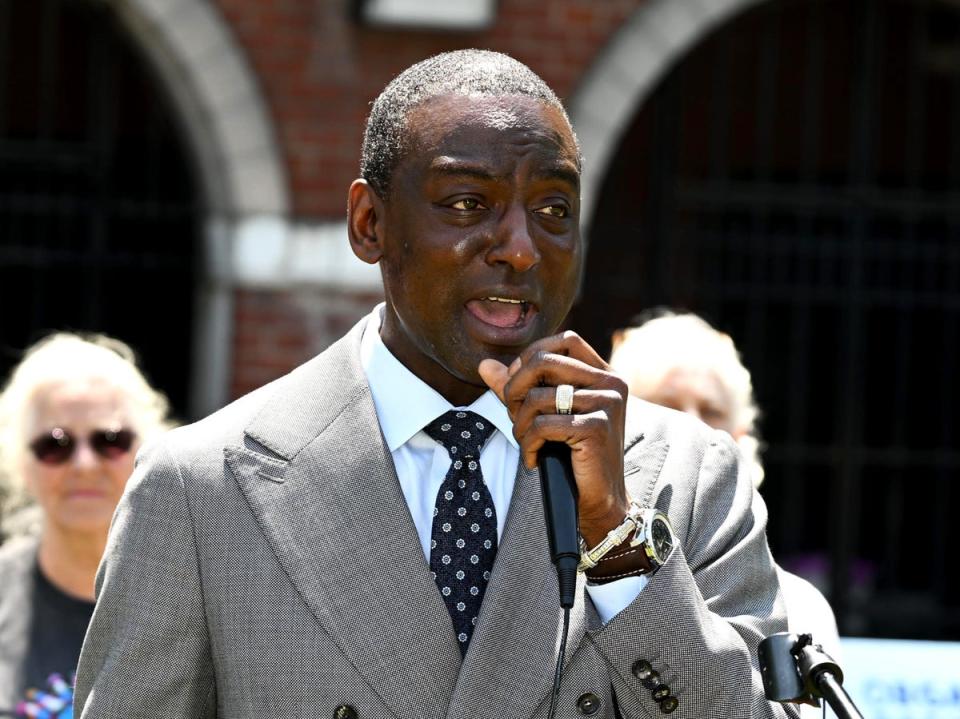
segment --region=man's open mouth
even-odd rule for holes
[[[467,301],[466,307],[473,315],[483,322],[496,327],[505,328],[517,327],[523,324],[532,306],[530,302],[518,299],[495,296]]]

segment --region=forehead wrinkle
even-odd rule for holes
[[[486,167],[469,162],[463,162],[449,156],[441,156],[434,159],[429,166],[429,173],[452,178],[465,178],[492,182],[508,180],[510,176],[493,172]],[[564,160],[558,163],[537,169],[532,176],[534,180],[540,181],[555,180],[569,185],[579,191],[580,175],[575,165]]]
[[[408,136],[418,134],[414,129],[419,123],[420,118],[433,117],[436,122],[435,113],[444,106],[457,105],[453,115],[444,116],[437,124],[443,135],[455,133],[466,125],[474,125],[502,131],[512,130],[529,131],[547,138],[560,147],[566,144],[566,133],[544,122],[543,113],[556,115],[559,122],[567,127],[572,140],[574,134],[567,118],[549,103],[523,96],[508,95],[496,96],[452,93],[432,97],[410,109],[405,119],[405,125]],[[473,101],[466,105],[458,104],[464,99]]]
[[[568,122],[549,107],[523,99],[519,103],[504,101],[508,98],[483,98],[475,105],[461,106],[462,96],[446,96],[433,99],[412,110],[408,117],[407,158],[419,156],[426,161],[423,171],[435,178],[447,177],[482,182],[506,181],[512,173],[497,164],[491,164],[486,151],[490,149],[488,141],[478,144],[474,133],[492,132],[500,137],[495,142],[515,148],[523,153],[552,149],[532,170],[532,180],[556,182],[569,186],[572,192],[579,195],[581,162],[578,146]]]

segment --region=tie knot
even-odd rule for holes
[[[478,458],[483,445],[495,429],[493,425],[481,416],[473,412],[462,410],[452,410],[445,413],[426,426],[424,430],[430,437],[445,447],[452,459],[463,458],[461,459]]]

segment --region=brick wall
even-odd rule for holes
[[[481,47],[505,52],[532,66],[562,98],[568,97],[608,39],[642,1],[638,0],[499,0],[496,24],[488,31],[468,33],[413,32],[405,30],[375,30],[356,24],[349,16],[347,0],[216,0],[248,57],[269,104],[289,173],[295,214],[300,218],[325,219],[342,217],[348,184],[357,176],[363,125],[371,102],[391,78],[413,63],[435,53],[465,47]]]
[[[239,290],[235,296],[234,368],[230,389],[231,397],[236,398],[278,377],[324,349],[341,336],[382,300],[382,294],[340,291],[320,288],[301,288],[289,290]]]

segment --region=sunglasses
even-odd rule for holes
[[[78,441],[73,435],[57,426],[49,432],[34,439],[28,446],[38,461],[50,465],[59,465],[68,461],[75,452]],[[95,430],[89,434],[86,440],[93,451],[102,458],[109,460],[117,459],[129,452],[136,437],[135,433],[126,429],[118,430]]]

